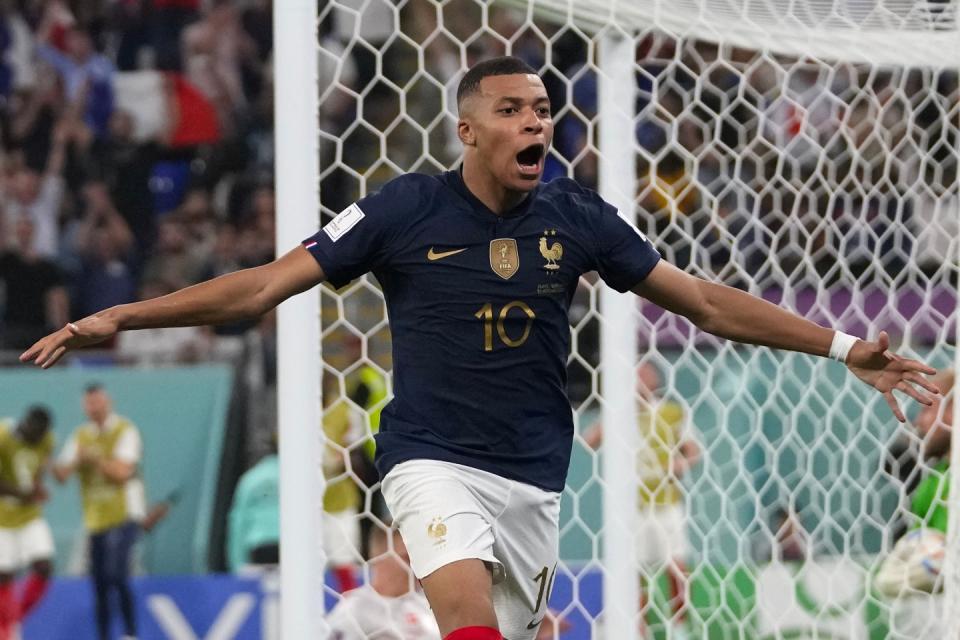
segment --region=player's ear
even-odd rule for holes
[[[458,122],[458,136],[463,144],[466,146],[472,146],[476,144],[476,135],[474,130],[470,123],[467,119],[461,118]]]

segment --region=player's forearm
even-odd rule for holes
[[[102,313],[111,314],[116,321],[119,330],[126,330],[165,327],[214,325],[256,317],[269,309],[262,295],[267,279],[255,268],[235,272],[154,299],[117,306]]]
[[[703,314],[693,318],[699,328],[718,336],[739,342],[807,353],[820,356],[828,356],[834,332],[764,300],[734,288],[719,284],[702,281],[701,288],[705,302]]]

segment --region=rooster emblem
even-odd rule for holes
[[[550,270],[556,270],[560,268],[557,262],[562,258],[563,250],[561,243],[555,241],[548,248],[548,240],[547,236],[556,236],[556,230],[547,230],[539,241],[539,249],[541,254],[547,261],[543,268]]]

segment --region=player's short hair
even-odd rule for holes
[[[49,428],[51,423],[51,415],[49,410],[43,405],[33,405],[28,410],[24,418],[25,423],[36,427],[45,430]]]
[[[98,392],[104,390],[104,385],[99,382],[91,382],[85,386],[84,391],[87,394]]]
[[[457,105],[459,110],[465,99],[478,91],[483,78],[502,75],[527,74],[539,75],[535,69],[519,58],[511,56],[502,56],[481,61],[470,68],[459,83],[457,91]]]

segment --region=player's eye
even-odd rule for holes
[[[548,107],[539,107],[538,110],[539,115],[546,117],[550,117],[551,113],[550,108]]]
[[[516,113],[518,110],[514,107],[506,107],[499,110],[500,113],[509,114]]]

